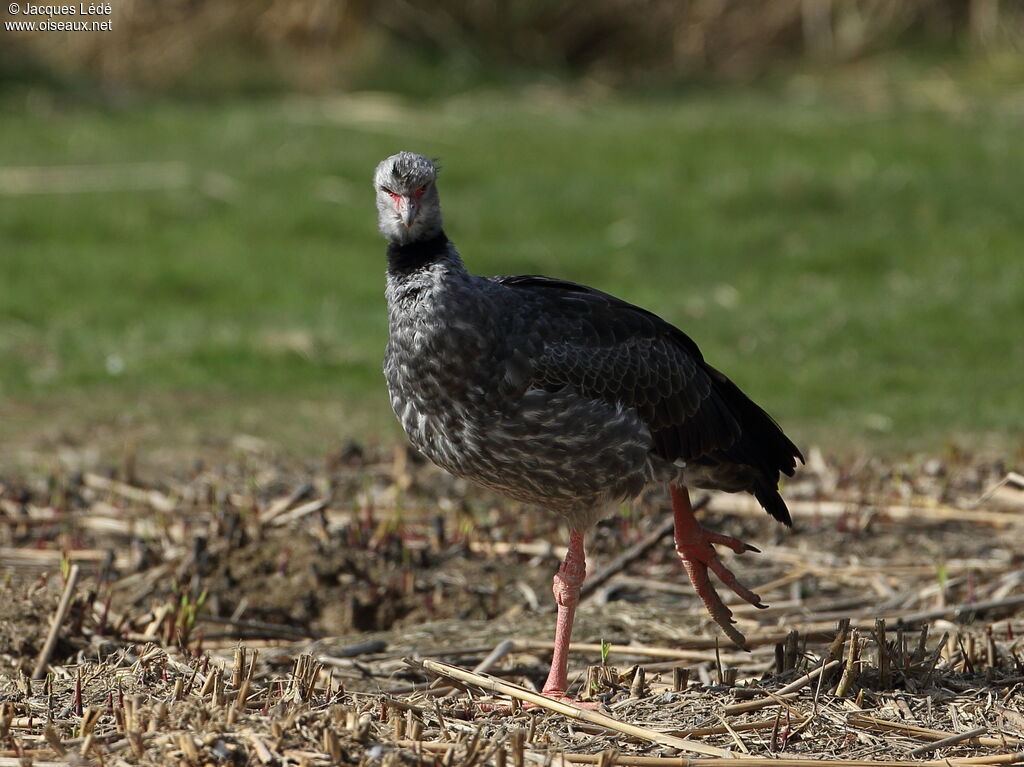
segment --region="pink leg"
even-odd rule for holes
[[[580,589],[586,575],[586,567],[583,532],[571,529],[567,554],[553,581],[553,592],[557,605],[557,614],[553,656],[550,671],[543,689],[543,695],[555,698],[567,698],[567,676],[568,648],[570,643],[576,607],[579,601]]]
[[[686,487],[669,485],[675,521],[675,547],[697,594],[701,599],[711,616],[731,640],[739,646],[745,648],[745,636],[735,628],[732,613],[722,601],[712,585],[708,575],[708,567],[718,576],[721,581],[743,599],[759,608],[766,608],[759,596],[741,584],[734,575],[718,558],[711,544],[724,544],[738,553],[759,550],[733,537],[705,531],[694,516]]]

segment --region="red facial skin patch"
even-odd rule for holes
[[[385,190],[392,199],[395,206],[396,210],[400,208],[402,195],[388,190]],[[423,185],[414,191],[412,196],[418,201],[423,195],[427,189],[427,185]]]

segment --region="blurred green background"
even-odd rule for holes
[[[483,273],[545,273],[585,282],[652,309],[690,334],[709,358],[776,416],[799,443],[833,451],[942,452],[956,446],[1020,452],[1024,442],[1024,4],[991,0],[705,2],[522,2],[175,2],[115,4],[111,33],[0,32],[0,440],[5,451],[104,440],[170,450],[255,435],[297,455],[320,455],[348,439],[385,443],[399,439],[379,372],[386,333],[383,244],[376,232],[370,176],[378,160],[403,148],[441,157],[445,226],[471,269]]]

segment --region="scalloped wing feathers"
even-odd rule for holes
[[[523,330],[534,350],[528,385],[553,391],[569,385],[587,397],[635,409],[651,430],[655,453],[666,460],[716,464],[733,460],[754,468],[765,475],[765,485],[774,485],[780,471],[791,475],[800,452],[766,413],[749,399],[729,379],[705,362],[699,348],[688,336],[653,313],[605,293],[574,283],[536,275],[494,277],[493,281],[532,297],[524,303],[531,309]],[[779,513],[765,505],[773,516],[788,522],[788,514]],[[766,486],[763,496],[775,490]]]

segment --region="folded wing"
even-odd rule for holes
[[[748,488],[758,496],[775,494],[780,471],[791,475],[801,454],[773,420],[726,377],[705,362],[697,345],[684,333],[652,313],[597,290],[566,281],[537,276],[492,277],[494,281],[522,295],[523,313],[514,334],[527,347],[525,377],[529,386],[555,391],[568,385],[587,397],[636,410],[652,432],[654,453],[667,461],[681,460],[711,466],[729,463],[750,467],[762,488]],[[770,502],[765,508],[776,518],[789,522],[785,507]]]

